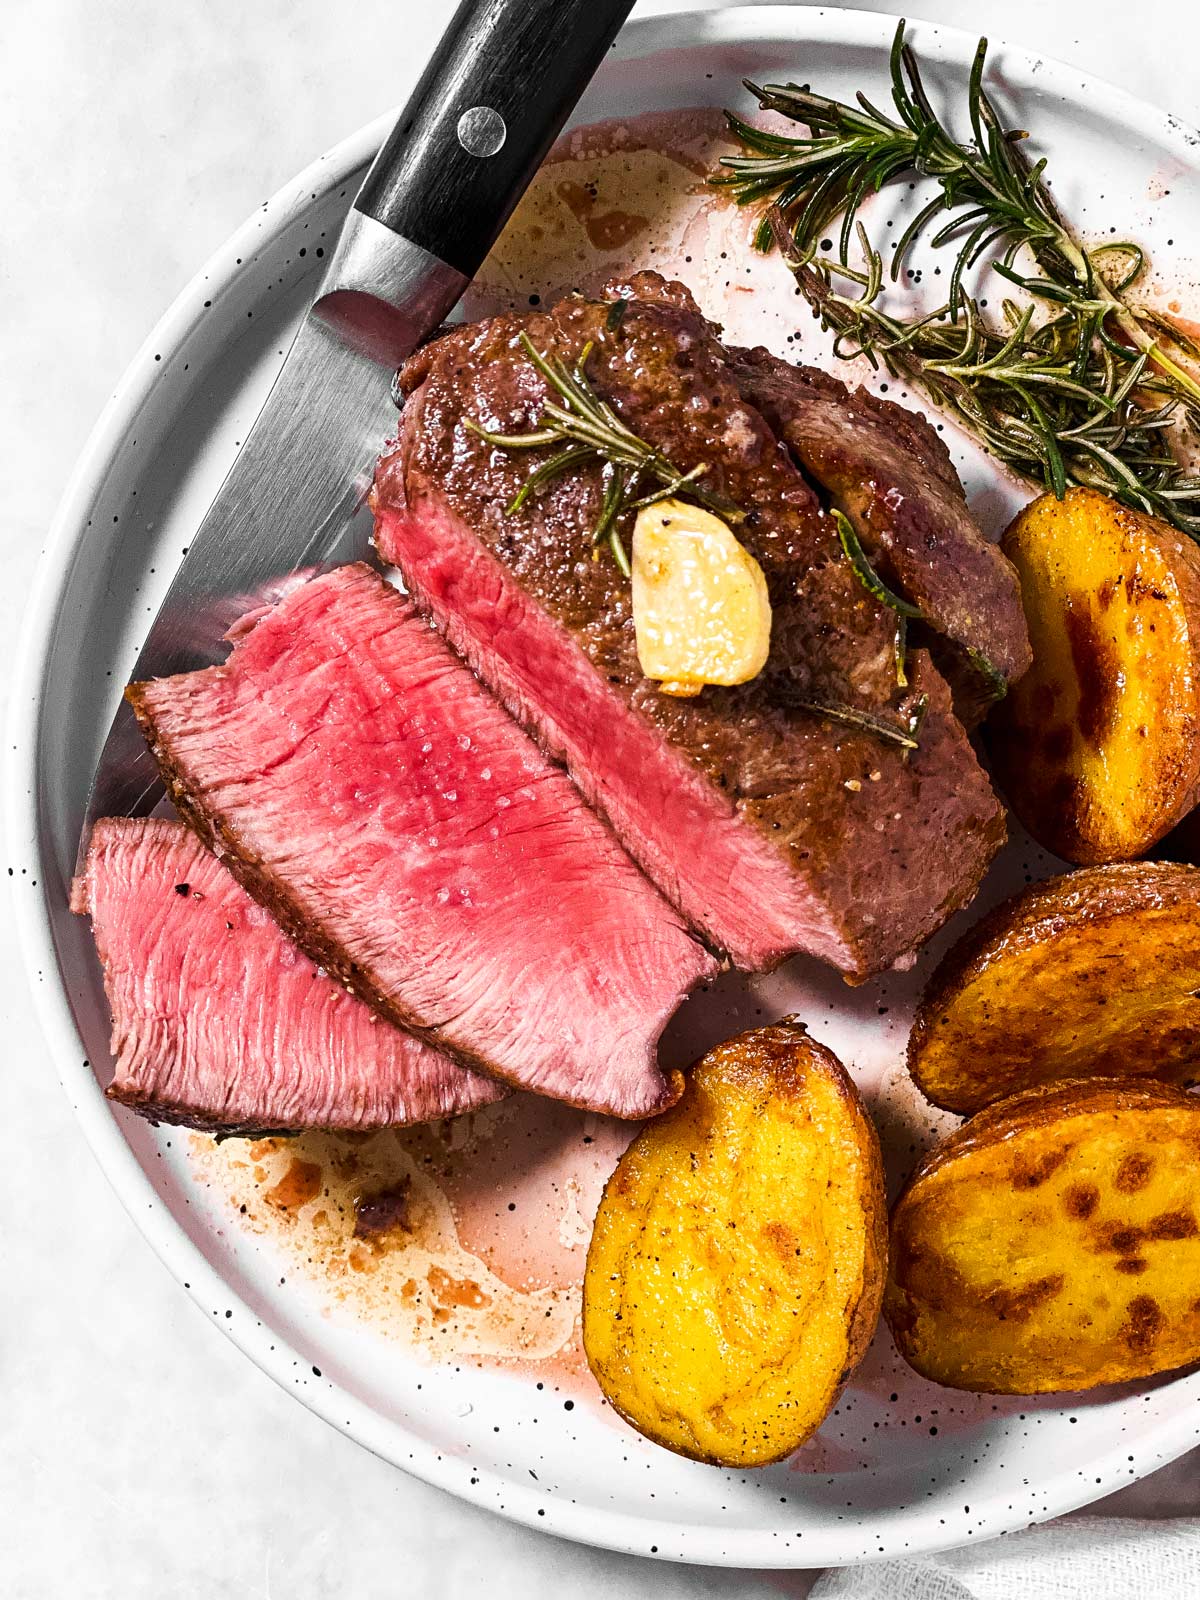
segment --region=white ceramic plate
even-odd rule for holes
[[[728,1473],[683,1461],[639,1439],[594,1405],[568,1409],[556,1384],[468,1365],[429,1368],[351,1318],[324,1315],[319,1295],[281,1275],[268,1243],[244,1236],[196,1187],[176,1131],[154,1129],[105,1102],[107,1018],[86,924],[67,912],[67,887],[85,795],[102,737],[148,621],[273,376],[332,236],[389,121],[381,118],[316,163],[258,212],[179,298],[127,372],[75,471],[49,540],[18,661],[8,803],[21,939],[53,1057],[92,1148],[149,1241],[206,1314],[262,1368],[336,1426],[405,1469],[504,1515],[580,1540],[670,1559],[762,1567],[842,1563],[978,1540],[1081,1505],[1176,1457],[1200,1438],[1200,1375],[1096,1396],[1026,1404],[965,1398],[922,1382],[896,1362],[885,1331],[820,1436],[794,1463],[759,1473]],[[1190,271],[1184,248],[1200,240],[1198,136],[1172,119],[1068,68],[994,46],[991,80],[1049,146],[1059,193],[1085,228],[1114,225],[1151,246],[1161,286]],[[577,123],[661,108],[742,103],[742,77],[797,76],[847,98],[861,85],[883,100],[892,21],[868,14],[778,7],[674,17],[631,25],[577,112]],[[915,1113],[894,1096],[909,1004],[927,963],[915,975],[851,993],[827,975],[796,969],[744,988],[702,1032],[795,1005],[843,1053],[878,1106],[902,1159],[924,1130],[899,1132]],[[920,23],[912,30],[933,85],[960,96],[975,39]],[[958,454],[984,519],[996,527],[1014,495],[968,448]],[[1047,869],[1044,859],[1014,846],[985,899]]]

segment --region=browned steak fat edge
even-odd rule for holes
[[[835,377],[818,369],[794,366],[761,349],[730,351],[736,380],[743,396],[760,410],[806,470],[849,518],[866,552],[883,576],[919,609],[930,624],[966,657],[965,668],[982,658],[1007,683],[1018,679],[1033,659],[1015,570],[998,546],[987,540],[973,519],[946,445],[923,416],[859,388],[851,391]]]
[[[181,814],[306,954],[393,1024],[412,1029],[471,1069],[583,1107],[633,1118],[652,1114],[676,1099],[682,1082],[657,1066],[657,1038],[682,997],[716,967],[583,801],[569,779],[542,754],[405,599],[365,565],[339,569],[299,587],[255,624],[223,666],[132,686],[130,698]]]
[[[83,874],[73,885],[72,909],[91,918],[111,1013],[114,1077],[105,1093],[150,1119],[227,1133],[320,1129],[365,1130],[443,1118],[491,1103],[505,1093],[494,1081],[463,1070],[440,1051],[385,1022],[306,959],[220,863],[183,825],[165,820],[105,819],[94,825]]]
[[[906,960],[950,914],[969,900],[1005,834],[1002,812],[953,712],[945,683],[923,650],[911,653],[907,690],[896,683],[894,615],[869,596],[842,555],[836,531],[788,449],[738,387],[738,372],[684,288],[643,273],[609,291],[630,301],[610,326],[609,303],[570,298],[548,312],[502,316],[458,329],[414,355],[400,376],[406,395],[399,446],[379,467],[375,487],[376,543],[457,649],[604,814],[636,860],[696,929],[743,968],[761,969],[803,950],[859,979]],[[737,688],[709,688],[690,701],[664,695],[640,673],[627,582],[606,553],[593,560],[591,537],[602,488],[594,467],[564,475],[512,516],[505,511],[540,454],[490,448],[463,420],[506,433],[530,429],[547,397],[546,385],[518,342],[522,331],[543,351],[573,362],[590,340],[589,379],[633,429],[685,471],[703,463],[706,482],[746,512],[736,531],[766,575],[773,608],[772,656],[760,677]],[[796,706],[797,700],[833,703],[904,727],[924,698],[928,706],[915,753]]]

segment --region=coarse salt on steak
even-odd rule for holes
[[[222,666],[133,686],[127,691],[181,814],[306,953],[386,1017],[449,1050],[464,1066],[586,1108],[633,1118],[655,1113],[676,1098],[681,1082],[657,1064],[658,1035],[683,996],[715,966],[585,803],[566,775],[548,761],[405,598],[367,566],[354,564],[302,585],[259,621]]]
[[[153,1119],[218,1131],[333,1129],[361,1130],[411,1124],[478,1108],[499,1099],[505,1091],[490,1079],[462,1069],[442,1052],[388,1023],[314,966],[187,828],[170,820],[101,819],[93,829],[83,873],[73,886],[72,909],[91,918],[111,1014],[115,1074],[106,1094]]]

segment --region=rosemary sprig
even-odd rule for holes
[[[996,702],[1006,697],[1009,687],[1007,679],[981,651],[969,648],[966,655],[982,682],[983,692],[985,701]]]
[[[562,445],[561,451],[536,466],[505,510],[514,515],[530,499],[567,471],[600,461],[603,465],[604,487],[599,514],[592,534],[595,553],[607,544],[621,572],[629,578],[631,569],[618,525],[626,513],[674,496],[690,500],[735,523],[745,515],[733,502],[698,482],[707,470],[705,463],[683,472],[628,428],[609,404],[599,397],[585,376],[594,344],[588,341],[572,369],[557,357],[540,354],[524,331],[519,339],[527,355],[559,399],[545,401],[533,430],[518,434],[504,434],[486,429],[467,417],[463,423],[493,448],[512,450]],[[614,312],[626,303],[618,299],[606,318],[610,328],[620,326]],[[647,482],[657,486],[644,493],[638,493]]]
[[[727,111],[727,124],[751,155],[722,159],[726,171],[711,180],[730,189],[740,206],[770,199],[793,220],[793,252],[798,259],[811,261],[827,226],[842,214],[841,259],[848,259],[852,220],[865,197],[910,172],[943,178],[957,189],[963,189],[971,153],[944,129],[930,107],[911,62],[902,20],[894,37],[890,62],[894,104],[900,120],[889,118],[860,93],[854,107],[825,97],[793,83],[757,85],[748,79],[744,84],[762,107],[810,128],[809,138],[766,133]],[[764,218],[754,237],[760,249],[770,248],[771,232]],[[923,212],[923,226],[941,207],[940,197]],[[915,228],[904,238],[906,249],[916,234]]]
[[[928,709],[928,697],[922,695],[902,726],[842,703],[808,699],[793,699],[788,702],[801,709],[871,734],[883,741],[897,745],[907,752],[920,748],[918,736]]]
[[[907,624],[909,620],[922,620],[922,613],[920,609],[891,590],[882,580],[871,564],[848,518],[838,508],[832,508],[831,514],[836,526],[844,555],[863,588],[876,600],[893,611],[896,617],[895,661],[897,686],[907,688]]]
[[[834,292],[829,266],[797,266],[798,284],[835,336],[835,352],[846,359],[860,354],[892,375],[922,386],[936,404],[949,412],[997,458],[1060,497],[1071,484],[1091,486],[1200,538],[1200,480],[1181,468],[1168,438],[1182,403],[1169,377],[1152,367],[1148,353],[1131,348],[1108,331],[1109,314],[1103,306],[1069,307],[1035,327],[1032,306],[1005,301],[1000,328],[987,323],[976,300],[960,290],[957,321],[949,304],[924,317],[908,320],[887,314],[878,304],[879,262],[863,235],[863,246],[874,258],[866,273],[847,272],[864,284],[858,298]]]
[[[1045,158],[1031,163],[1024,154],[1025,132],[1005,129],[983,85],[987,43],[981,40],[972,65],[968,94],[969,143],[958,140],[933,110],[901,21],[890,56],[892,117],[860,95],[852,107],[791,84],[748,85],[763,106],[809,127],[807,138],[768,134],[729,114],[729,122],[748,154],[726,159],[714,182],[729,187],[740,204],[769,203],[755,236],[761,248],[780,242],[804,292],[836,334],[838,354],[862,354],[923,386],[935,402],[946,406],[1000,459],[1061,496],[1070,483],[1090,483],[1200,538],[1200,483],[1182,468],[1171,446],[1172,429],[1200,421],[1200,381],[1184,362],[1200,352],[1162,316],[1125,298],[1144,271],[1144,253],[1129,241],[1084,248],[1044,184]],[[937,188],[892,249],[890,276],[896,282],[915,243],[940,218],[932,246],[956,245],[946,304],[930,316],[912,320],[886,314],[877,303],[883,287],[883,259],[870,247],[857,215],[865,198],[896,178],[932,177]],[[964,285],[965,275],[983,262],[1029,297],[1024,308],[1006,301],[1001,326],[989,325]],[[863,292],[854,300],[832,292],[834,273],[857,280]],[[840,215],[837,256],[820,258],[821,238]],[[851,245],[857,234],[865,257],[862,269],[850,266]],[[1023,251],[1037,271],[1017,270]]]
[[[891,590],[874,570],[850,522],[842,512],[835,508],[831,512],[843,551],[859,582],[875,599],[902,617],[909,619],[920,619],[922,615],[920,609]]]

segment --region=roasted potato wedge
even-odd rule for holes
[[[1151,1077],[1179,1083],[1200,1077],[1200,869],[1168,862],[1141,862],[1086,869],[1039,884],[997,908],[951,948],[933,974],[918,1009],[908,1048],[908,1069],[927,1098],[944,1109],[968,1115],[997,1100],[1038,1084],[1085,1076]]]
[[[878,1137],[849,1077],[832,1054],[790,1021],[739,1035],[711,1052],[694,1069],[679,1105],[647,1126],[623,1156],[602,1197],[587,1258],[583,1304],[583,1341],[591,1369],[612,1406],[648,1438],[695,1460],[737,1467],[758,1466],[786,1457],[818,1427],[874,1335],[886,1265],[886,1215]]]
[[[933,1151],[915,1173],[893,1210],[885,1314],[901,1355],[918,1373],[939,1383],[973,1391],[1019,1394],[1083,1389],[1145,1377],[1200,1360],[1200,1100],[1173,1086],[1126,1080],[1090,1079],[1033,1089],[985,1110]]]
[[[1098,864],[1141,857],[1192,807],[1200,787],[1200,553],[1186,536],[1091,489],[1072,488],[1061,502],[1046,494],[1023,509],[1005,534],[1002,548],[1017,568],[1034,654],[1033,665],[990,717],[987,738],[996,777],[1018,817],[1042,845],[1074,864]]]

